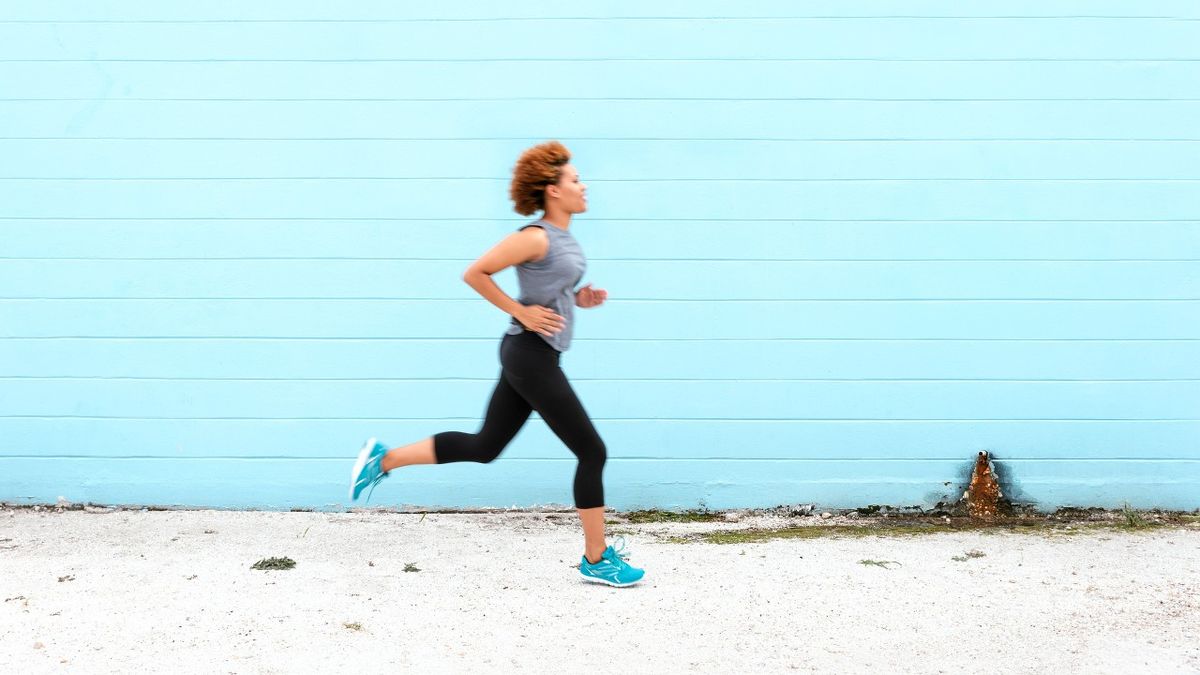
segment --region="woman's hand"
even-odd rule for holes
[[[538,305],[526,305],[516,311],[513,316],[524,326],[530,330],[549,337],[554,333],[560,332],[565,326],[564,318],[548,308]]]
[[[584,308],[588,308],[598,306],[604,302],[607,297],[607,292],[602,289],[594,289],[590,288],[592,284],[590,282],[578,290],[575,295],[575,301],[577,306]]]

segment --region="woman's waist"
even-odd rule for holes
[[[557,355],[561,352],[548,342],[547,338],[536,332],[521,326],[521,331],[517,332],[513,331],[505,333],[502,342],[506,342],[510,341],[522,348],[530,348],[536,350],[545,352],[549,354]]]
[[[506,332],[506,335],[511,335],[530,336],[528,339],[536,338],[540,340],[543,336],[539,333],[530,329],[520,322],[514,317],[511,321],[509,327]],[[567,329],[565,327],[552,335],[562,335]],[[520,331],[513,330],[514,327],[520,327]]]

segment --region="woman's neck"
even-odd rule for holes
[[[563,213],[557,213],[545,212],[541,219],[548,222],[561,229],[569,229],[571,214]]]

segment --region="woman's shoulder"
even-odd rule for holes
[[[550,235],[544,224],[534,223],[529,223],[519,228],[513,236],[520,235],[537,244],[530,244],[539,248],[539,255],[537,258],[525,261],[519,265],[536,265],[545,261],[549,257],[552,246]]]
[[[550,228],[542,223],[529,223],[518,228],[517,233],[540,239],[549,239],[550,235]]]
[[[531,227],[536,227],[541,229],[549,233],[550,229],[549,225],[544,220],[540,219],[539,220],[533,221],[521,226],[517,231],[523,231]]]

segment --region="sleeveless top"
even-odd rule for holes
[[[518,229],[536,226],[545,230],[549,238],[548,252],[541,260],[515,265],[521,293],[517,301],[524,305],[539,305],[549,308],[564,318],[565,324],[562,330],[549,336],[536,334],[561,353],[569,348],[574,328],[573,311],[575,306],[574,289],[586,270],[586,261],[581,246],[568,229],[562,229],[541,218]],[[510,325],[505,334],[516,335],[528,329],[515,318],[511,317]]]

